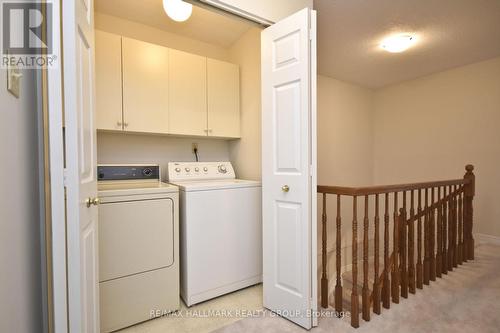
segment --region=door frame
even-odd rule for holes
[[[64,129],[64,92],[63,79],[64,75],[63,60],[63,51],[64,47],[62,38],[63,15],[62,10],[63,0],[53,0],[52,4],[53,10],[52,29],[53,37],[53,53],[58,59],[57,66],[41,70],[41,83],[42,93],[41,97],[42,111],[42,116],[46,117],[43,128],[44,133],[43,152],[44,162],[43,171],[44,177],[45,229],[46,263],[47,312],[48,332],[64,333],[69,332],[68,287],[67,272],[68,267],[67,258],[67,244],[66,229],[67,215],[76,213],[67,211],[66,198],[66,183]],[[316,217],[317,203],[315,199],[317,178],[317,160],[316,149],[311,149],[311,158],[312,177],[311,186],[311,219]],[[268,26],[274,22],[264,22],[259,18],[247,15],[243,12],[232,10],[229,14],[254,23],[261,26]],[[317,250],[317,230],[311,230],[311,237],[312,251],[311,256],[312,270],[317,271],[317,261],[313,255]],[[316,73],[316,34],[312,40],[311,49],[315,51],[310,57],[315,60],[311,63],[311,73]],[[311,103],[311,123],[316,124],[316,116],[317,98],[312,98]],[[208,3],[195,1],[194,5],[211,8],[216,11],[225,11],[221,8]],[[311,131],[311,142],[316,148],[317,137],[316,126],[312,126]],[[316,91],[317,74],[310,78],[312,90]],[[317,294],[317,279],[312,279],[312,293]],[[317,316],[313,316],[313,326],[317,326],[318,320]],[[316,14],[311,16],[311,22],[316,23]],[[316,303],[312,309],[317,310]]]
[[[68,331],[67,286],[66,237],[65,173],[64,146],[63,132],[64,128],[64,102],[62,78],[63,73],[61,29],[62,25],[62,0],[53,0],[52,5],[53,10],[52,21],[53,54],[59,59],[57,65],[44,70],[46,78],[42,80],[42,103],[45,107],[44,115],[46,119],[44,126],[44,134],[46,141],[44,139],[45,187],[45,212],[47,217],[45,223],[47,256],[46,260],[47,264],[48,320],[48,328],[49,332],[63,333]]]

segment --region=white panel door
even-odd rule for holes
[[[196,135],[207,136],[207,75],[206,58],[196,55],[176,50],[171,49],[169,57],[169,134]]]
[[[122,111],[122,72],[121,49],[121,36],[102,31],[96,30],[95,35],[96,71],[96,102],[97,128],[105,130],[123,130]]]
[[[151,133],[168,133],[168,65],[169,49],[165,47],[144,42],[124,37],[122,37],[123,81],[123,125],[125,131],[129,131]]]
[[[262,35],[262,170],[263,194],[263,254],[264,306],[273,311],[308,329],[315,324],[309,312],[317,309],[316,280],[316,215],[312,202],[316,197],[314,146],[315,125],[312,120],[315,116],[315,85],[316,73],[312,71],[316,60],[315,51],[312,46],[315,36],[314,13],[307,8],[263,30]]]
[[[96,148],[94,70],[94,43],[93,0],[72,0],[63,2],[63,30],[64,66],[63,70],[64,88],[64,100],[66,145],[67,191],[67,257],[69,332],[99,332],[98,285],[98,235],[97,222],[98,216],[97,205]]]
[[[235,138],[240,137],[240,97],[239,66],[237,65],[209,58],[207,62],[208,98],[208,136]]]

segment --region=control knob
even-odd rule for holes
[[[175,170],[178,174],[181,170],[181,169],[177,167],[176,169],[175,167]]]
[[[152,175],[153,171],[151,168],[144,168],[142,172],[144,176],[148,177]]]
[[[227,170],[225,166],[224,165],[220,165],[219,164],[218,169],[219,172],[224,174],[227,173]]]

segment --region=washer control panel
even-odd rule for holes
[[[175,181],[198,180],[225,179],[232,179],[236,178],[231,162],[224,161],[226,162],[172,162],[168,163],[168,181],[171,182]]]

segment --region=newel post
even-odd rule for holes
[[[473,172],[474,166],[470,164],[465,166],[466,172],[463,178],[469,181],[464,188],[464,197],[465,201],[464,206],[464,222],[466,223],[467,237],[465,248],[465,254],[467,258],[473,260],[474,258],[474,250],[473,227],[473,198],[475,194],[475,176]]]

